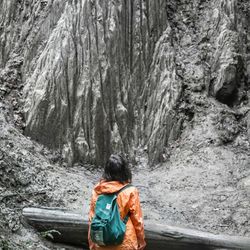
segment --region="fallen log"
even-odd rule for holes
[[[250,238],[234,236],[218,235],[196,230],[166,225],[152,224],[145,222],[145,230],[147,245],[147,250],[159,250],[163,249],[166,250],[170,249],[173,250],[190,249],[194,250],[207,249],[233,249],[250,250]],[[82,218],[82,215],[64,209],[54,208],[40,208],[28,207],[23,209],[22,215],[23,215],[25,221],[31,225],[44,235],[48,235],[52,237],[54,242],[65,243],[65,244],[76,245],[86,248],[88,247],[87,240],[88,222]]]

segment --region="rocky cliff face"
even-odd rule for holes
[[[204,136],[219,143],[223,142],[234,141],[239,133],[244,134],[250,126],[247,119],[250,76],[250,6],[248,1],[224,0],[203,1],[173,0],[167,1],[135,0],[104,1],[94,0],[77,1],[69,0],[22,0],[18,1],[0,0],[0,38],[1,96],[7,98],[14,106],[16,123],[23,128],[26,135],[53,149],[59,150],[70,164],[80,161],[102,164],[112,151],[125,151],[132,159],[137,147],[143,147],[148,151],[150,163],[164,161],[168,156],[168,146],[186,133],[191,133],[195,130],[197,117],[203,117],[204,128],[209,123]],[[219,123],[226,125],[218,128],[218,123],[212,122],[205,118],[212,108],[218,115],[217,120],[222,119]]]

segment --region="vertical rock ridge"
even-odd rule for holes
[[[1,0],[0,38],[1,52],[0,65],[3,71],[7,73],[7,65],[14,65],[14,58],[19,58],[22,63],[18,70],[20,81],[24,86],[22,98],[26,123],[25,134],[42,143],[61,152],[71,165],[78,160],[103,165],[110,153],[116,151],[123,151],[132,158],[137,148],[147,146],[151,164],[164,160],[169,144],[178,139],[202,108],[207,109],[210,105],[210,98],[215,99],[222,105],[226,104],[230,108],[248,104],[249,72],[249,3],[245,1],[239,2],[233,0],[193,1],[181,0],[175,1],[127,0],[111,1],[89,0],[81,1],[37,0],[16,2]]]
[[[228,105],[233,106],[239,99],[239,90],[243,87],[244,83],[242,82],[243,78],[243,60],[242,56],[244,52],[241,46],[240,39],[240,35],[237,31],[240,24],[236,14],[237,12],[237,8],[236,1],[225,0],[221,2],[221,4],[217,18],[218,18],[218,28],[216,34],[216,38],[215,42],[217,46],[214,56],[214,61],[212,64],[212,71],[217,75],[216,80],[212,82],[213,94],[219,101]]]

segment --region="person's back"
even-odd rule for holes
[[[144,249],[146,244],[144,238],[144,228],[141,207],[140,208],[139,194],[137,189],[133,186],[130,186],[120,192],[117,197],[117,202],[120,212],[121,218],[124,219],[128,213],[129,214],[129,218],[126,224],[126,230],[124,239],[122,244],[114,246],[98,246],[97,244],[93,243],[90,237],[90,227],[89,230],[89,245],[91,250],[103,249],[110,250],[140,250]],[[90,225],[95,213],[95,205],[99,194],[107,194],[116,193],[129,183],[131,182],[131,173],[126,163],[121,156],[112,154],[105,167],[103,178],[95,187],[93,191],[92,196],[89,215],[89,219]]]

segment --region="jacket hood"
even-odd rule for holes
[[[124,183],[124,184],[117,181],[111,181],[107,182],[105,181],[101,181],[94,187],[94,191],[99,195],[99,194],[108,193],[113,193],[118,191],[126,185],[128,184],[126,183]]]

